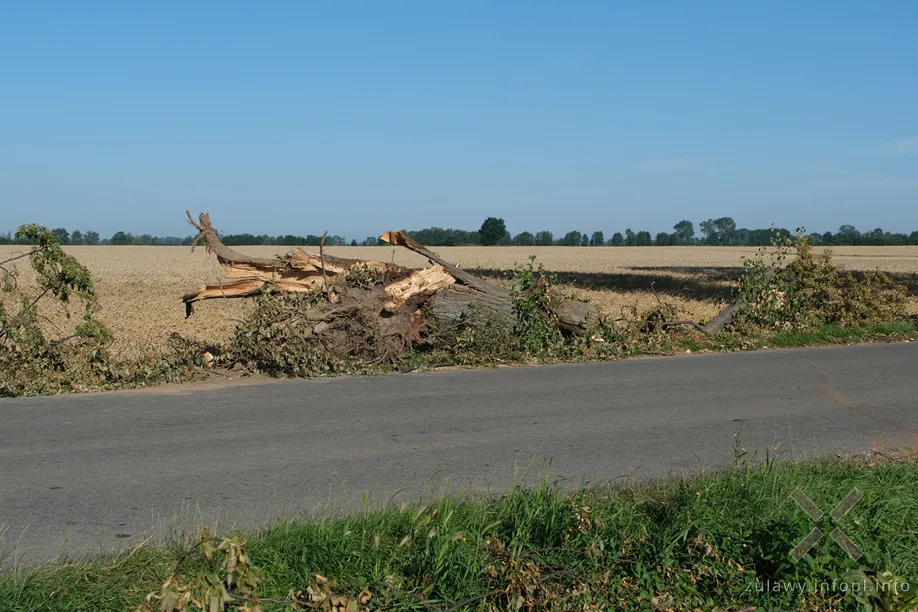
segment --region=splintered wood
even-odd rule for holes
[[[443,266],[439,265],[413,272],[410,276],[385,286],[385,292],[389,300],[384,307],[387,312],[393,312],[410,298],[417,296],[432,295],[452,285],[456,280]]]
[[[398,267],[387,263],[318,255],[301,248],[294,248],[288,254],[274,258],[251,257],[235,251],[222,243],[211,224],[209,213],[199,214],[199,222],[194,222],[189,211],[185,211],[189,221],[199,232],[192,247],[202,242],[207,251],[214,254],[226,272],[227,282],[215,285],[208,285],[184,295],[182,299],[186,306],[186,317],[192,314],[192,304],[200,300],[220,298],[241,298],[259,295],[268,290],[279,293],[310,293],[323,285],[323,272],[330,280],[359,268],[363,268],[372,272],[384,272]]]

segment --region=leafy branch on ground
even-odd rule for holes
[[[113,388],[181,378],[181,367],[189,358],[184,355],[164,356],[151,362],[120,362],[112,358],[108,350],[113,338],[112,333],[97,318],[100,307],[92,277],[88,269],[64,251],[51,231],[38,225],[21,225],[15,237],[35,243],[32,248],[0,263],[0,396],[34,395],[55,392]],[[79,320],[68,333],[50,334],[52,325],[41,309],[59,307],[69,321],[78,310]],[[26,257],[35,273],[35,284],[20,283],[19,270],[12,264]]]
[[[796,237],[780,236],[775,238],[773,251],[761,248],[754,258],[744,260],[744,273],[739,286],[740,301],[744,304],[734,322],[734,330],[750,329],[811,330],[824,325],[837,325],[845,327],[906,319],[907,288],[879,270],[856,275],[833,262],[831,248],[817,255],[801,229]]]

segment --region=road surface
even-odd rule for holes
[[[918,443],[918,343],[626,360],[620,362],[228,385],[205,389],[184,388],[0,401],[0,526],[0,554],[28,563],[79,552],[98,552],[131,546],[150,536],[160,538],[203,523],[254,527],[275,516],[360,509],[366,493],[377,503],[409,501],[429,492],[439,476],[451,489],[500,491],[527,476],[536,478],[549,458],[553,476],[599,483],[626,477],[644,478],[691,472],[729,463],[736,432],[746,449],[777,448],[784,455],[827,454]]]

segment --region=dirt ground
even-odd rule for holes
[[[431,250],[462,267],[492,278],[508,277],[515,265],[527,263],[530,254],[547,269],[557,273],[559,284],[574,297],[593,301],[603,313],[620,316],[622,309],[635,305],[642,310],[656,303],[655,293],[680,307],[689,318],[707,318],[716,313],[729,298],[744,258],[756,255],[755,247],[435,247]],[[79,246],[65,248],[87,266],[93,274],[103,310],[99,318],[113,329],[118,339],[112,349],[127,357],[160,350],[173,330],[186,337],[215,342],[227,339],[250,303],[245,300],[209,300],[196,304],[195,314],[186,320],[181,295],[205,284],[219,282],[222,268],[199,247],[192,253],[189,247]],[[909,283],[912,294],[912,312],[918,311],[918,247],[838,247],[833,250],[839,263],[852,270],[882,269]],[[337,247],[326,249],[331,255],[386,261],[414,267],[426,266],[425,259],[400,247]],[[241,252],[261,257],[287,252],[287,247],[238,247]],[[59,311],[44,312],[52,324],[64,331],[72,324]],[[23,247],[0,246],[0,260],[23,251]],[[17,262],[24,284],[31,274],[25,259]]]

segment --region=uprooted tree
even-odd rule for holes
[[[514,316],[513,296],[507,288],[485,281],[447,262],[415,241],[405,231],[388,231],[379,238],[384,242],[406,248],[428,259],[430,266],[417,271],[390,263],[337,257],[326,254],[322,244],[317,254],[298,247],[276,258],[261,258],[244,255],[224,245],[211,224],[209,214],[201,213],[197,223],[187,210],[188,220],[198,231],[194,245],[203,243],[208,252],[213,253],[226,272],[227,281],[218,285],[209,285],[183,296],[187,316],[192,315],[194,302],[217,298],[242,298],[268,294],[305,294],[290,307],[285,307],[271,324],[270,337],[275,340],[291,339],[301,343],[305,341],[333,354],[375,363],[395,361],[415,344],[430,341],[446,331],[469,327],[479,327]],[[598,313],[592,304],[568,299],[552,291],[545,291],[541,303],[551,322],[566,334],[586,334],[598,324]]]

